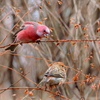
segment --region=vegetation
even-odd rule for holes
[[[0,100],[99,100],[100,98],[100,70],[100,0],[0,0]],[[21,24],[26,21],[35,21],[39,23],[43,23],[49,27],[51,31],[51,35],[41,40],[40,44],[35,43],[31,43],[27,44],[19,45],[15,52],[10,52],[9,50],[5,51],[5,48],[13,42],[13,35],[17,31]],[[50,63],[57,62],[59,61],[62,62],[66,65],[67,69],[66,74],[67,76],[66,81],[60,88],[61,94],[58,94],[55,89],[51,91],[40,87],[37,88],[38,83],[41,81],[45,72],[48,68]]]

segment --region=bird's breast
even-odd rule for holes
[[[17,34],[17,41],[20,41],[25,43],[34,42],[38,39],[41,38],[36,34],[36,30],[31,26],[30,26],[25,29],[21,31]]]
[[[50,77],[49,79],[48,77],[47,83],[51,85],[59,84],[63,79],[64,78],[58,78]]]

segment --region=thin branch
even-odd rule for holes
[[[87,39],[71,39],[67,40],[50,40],[42,41],[44,40],[38,42],[68,42],[72,41],[76,42],[81,41],[86,41],[90,42],[95,41],[100,41],[100,39],[89,39],[91,40]],[[16,42],[18,43],[12,43],[7,45],[1,46],[0,47],[0,48],[4,48],[8,46],[13,45],[20,44],[20,42]],[[37,43],[36,41],[35,43]]]
[[[41,41],[39,42],[65,42],[76,41],[74,42],[82,41],[86,41],[90,42],[95,41],[100,41],[100,39],[70,39],[68,40],[53,40]]]
[[[10,87],[14,85],[19,82],[19,81],[23,79],[23,77],[21,78],[14,83],[12,84],[7,88],[0,92],[0,94],[1,94],[7,90],[11,88]],[[25,76],[29,73],[29,71],[26,75],[25,73]]]
[[[12,13],[12,11],[11,11],[5,15],[0,21],[0,22],[4,20],[6,17]]]
[[[13,43],[2,46],[0,46],[0,48],[4,48],[9,46],[14,45],[20,44],[20,42],[16,42],[18,43]]]
[[[16,70],[12,68],[5,66],[0,64],[0,66],[1,66],[5,68],[9,69],[20,75],[29,81],[36,85],[38,84],[36,83],[27,77]]]
[[[45,59],[32,56],[24,55],[11,53],[7,51],[6,51],[2,53],[0,53],[0,55],[2,55],[7,54],[12,55],[25,57],[37,59],[46,61],[51,62],[55,62],[47,59]]]
[[[55,92],[54,92],[47,90],[46,90],[42,88],[30,87],[11,87],[8,89],[31,89],[42,90],[48,92],[57,96],[59,96],[67,100],[71,100],[70,99],[66,97]],[[7,89],[5,88],[1,89],[0,90],[1,91],[3,91]]]

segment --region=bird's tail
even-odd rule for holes
[[[12,45],[5,49],[6,50],[8,50],[15,51],[15,50],[18,45],[17,43],[16,45]]]

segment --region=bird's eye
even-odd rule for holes
[[[46,30],[43,30],[43,32],[46,32]]]
[[[25,27],[25,25],[22,25],[22,27]]]
[[[26,25],[23,25],[19,28],[23,29],[25,26]]]

